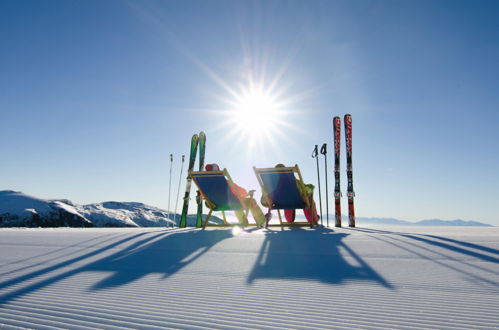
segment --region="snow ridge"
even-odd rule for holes
[[[66,199],[48,200],[35,197],[19,192],[4,189],[0,194],[0,227],[170,227],[177,226],[181,215],[152,206],[136,202],[122,202],[112,201],[83,205],[76,204]],[[196,215],[188,215],[187,226],[196,226]],[[221,223],[221,219],[213,215],[209,223]]]
[[[0,227],[22,226],[27,227],[57,227],[61,226],[76,227],[92,227],[93,223],[86,218],[71,204],[67,204],[63,201],[55,200],[45,200],[31,196],[22,193],[9,190],[0,191]]]
[[[132,202],[119,202],[110,201],[106,202],[79,206],[78,209],[84,216],[91,220],[94,225],[98,227],[166,227],[175,225],[174,218],[174,214],[170,214],[158,208],[140,203]]]

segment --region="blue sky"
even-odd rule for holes
[[[204,130],[208,136],[206,160],[228,168],[236,182],[250,189],[258,186],[251,166],[272,166],[277,163],[299,164],[306,181],[316,183],[315,163],[310,155],[315,144],[329,143],[329,188],[333,187],[332,162],[332,117],[350,112],[353,117],[354,182],[357,216],[394,217],[413,221],[428,218],[471,219],[499,225],[499,160],[497,143],[499,139],[499,3],[495,1],[61,1],[0,1],[0,107],[2,128],[0,132],[0,189],[12,189],[47,198],[67,198],[82,204],[107,200],[138,201],[162,207],[167,207],[169,154],[175,154],[172,203],[177,189],[180,155],[188,152],[191,134]],[[229,101],[248,84],[249,77],[266,89],[274,82],[277,101],[283,102],[278,122],[256,146],[250,147],[245,139],[252,132],[238,130]],[[342,186],[345,191],[345,165],[342,159]]]

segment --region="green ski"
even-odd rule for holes
[[[186,189],[183,200],[183,205],[181,217],[179,224],[179,227],[182,228],[186,227],[187,223],[188,208],[189,204],[189,199],[190,191],[192,180],[189,172],[193,170],[198,148],[198,135],[194,134],[192,137],[191,142],[190,154],[187,179]]]
[[[200,132],[199,137],[199,171],[203,171],[204,169],[205,150],[206,142],[206,136],[204,132]],[[202,227],[203,220],[202,217],[203,207],[202,203],[202,199],[199,191],[197,192],[197,196],[196,198],[198,206],[197,211],[197,216],[196,227]]]

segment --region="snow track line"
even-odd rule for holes
[[[449,261],[453,261],[473,268],[477,268],[485,272],[488,272],[494,275],[498,275],[499,277],[499,272],[495,272],[476,265],[478,263],[484,263],[488,264],[496,262],[492,260],[482,260],[477,257],[472,257],[468,258],[458,259],[452,256],[448,256],[440,252],[418,245],[413,242],[407,242],[397,238],[392,237],[390,238],[399,242],[404,243],[425,251],[442,256],[442,259],[436,259],[428,257],[429,260],[435,260],[442,261],[442,260]],[[472,265],[468,262],[473,262],[475,265]],[[419,255],[417,256],[423,257]]]
[[[459,272],[480,280],[490,285],[497,287],[499,286],[499,284],[483,278],[475,274],[473,274],[468,271],[462,270],[447,264],[440,261],[437,261],[429,257],[417,252],[413,251],[408,248],[402,246],[401,243],[409,244],[414,246],[413,243],[400,241],[395,239],[398,243],[390,242],[386,242],[400,249],[412,252],[412,253],[420,256],[420,258],[424,259],[429,262],[433,262],[445,268],[448,268],[457,272]],[[447,259],[447,261],[452,261],[462,263],[469,267],[472,266],[467,263],[458,261],[450,259]],[[416,248],[427,249],[416,245],[415,245]],[[495,275],[497,273],[491,272]],[[433,250],[432,252],[436,253]],[[493,262],[488,262],[491,263]]]
[[[96,249],[96,247],[94,246],[90,246],[86,247],[82,247],[79,249],[71,252],[71,254],[67,254],[56,257],[53,257],[47,260],[35,264],[31,264],[28,266],[23,267],[4,273],[0,273],[0,276],[10,275],[9,274],[36,267],[41,265],[50,261],[54,261],[55,259],[59,259],[67,257],[70,257],[72,253],[73,254],[87,250],[92,249]],[[26,260],[22,260],[15,263],[16,264],[26,264],[26,261],[30,259],[39,258],[39,257],[51,254],[56,253],[63,250],[68,250],[65,248],[61,249],[60,249],[42,254],[43,255],[35,256],[31,257]],[[5,265],[1,265],[0,268],[6,267],[8,265],[14,264],[12,263],[9,264]],[[75,245],[71,246],[67,248],[76,247],[76,245]],[[117,238],[124,235],[118,235],[116,238]],[[93,240],[89,240],[85,242],[92,241]]]
[[[156,321],[152,321],[148,319],[140,319],[136,317],[118,315],[121,317],[119,318],[105,318],[101,315],[109,315],[102,312],[89,316],[73,313],[66,313],[43,308],[29,309],[18,306],[13,306],[16,307],[11,309],[17,313],[14,315],[23,315],[27,318],[41,319],[47,322],[55,322],[59,324],[64,324],[63,328],[72,328],[74,325],[69,321],[73,321],[77,325],[80,323],[85,323],[87,327],[91,325],[92,327],[101,328],[104,324],[106,328],[110,327],[118,329],[124,327],[134,329],[142,327],[146,324],[148,328],[163,328],[164,324]],[[175,322],[181,319],[177,319],[176,321],[170,320],[166,323],[177,326],[182,326],[184,323]],[[197,322],[191,321],[192,325],[200,325],[200,323],[208,323],[206,322]],[[135,311],[129,311],[127,315],[136,315]],[[146,320],[149,322],[138,322],[141,320]],[[74,318],[68,318],[68,316],[73,316],[77,316]]]
[[[483,309],[483,305],[476,305],[476,310],[473,310],[469,307],[473,307],[474,298],[470,298],[470,301],[461,301],[467,303],[467,307],[466,312],[472,312],[479,315],[485,316]],[[132,300],[139,301],[144,291],[143,287],[139,290],[141,291],[133,292],[129,289],[125,292],[128,292],[127,297]],[[443,300],[439,294],[438,301],[429,300],[429,296],[424,296],[426,297],[419,299],[422,301],[412,300],[414,301],[422,303],[442,304],[447,302],[447,300]],[[386,307],[392,307],[385,304],[389,303],[386,300],[380,299],[376,302],[372,299],[361,296],[359,299],[363,298],[371,303],[384,303]],[[305,303],[316,303],[317,299],[309,301],[303,297],[296,297],[296,295],[291,298],[296,299],[297,298]],[[351,300],[355,299],[353,294],[350,292],[346,298]],[[495,301],[495,296],[492,295],[490,301],[491,303]],[[245,301],[251,300],[251,297],[244,297]],[[457,316],[458,318],[460,312],[455,310]],[[395,306],[401,306],[398,301]],[[176,289],[176,293],[180,293],[179,289]],[[162,295],[158,296],[158,300],[162,298]],[[334,297],[328,297],[327,299],[335,298]],[[151,295],[147,298],[150,299]],[[154,290],[152,287],[150,290]],[[212,292],[218,292],[217,290]],[[144,302],[148,301],[144,299]],[[176,285],[177,288],[180,286]],[[272,303],[271,301],[267,303]],[[260,302],[262,299],[259,299]],[[337,294],[336,298],[338,298]],[[321,300],[325,300],[324,298]],[[70,289],[70,287],[67,288]],[[112,299],[112,297],[109,298]]]
[[[191,304],[196,301],[194,301],[190,298],[186,298],[186,304],[185,308],[189,309],[189,305],[193,305]],[[405,320],[408,316],[394,317],[392,316],[396,322],[398,320],[400,324],[400,320]],[[387,317],[393,313],[394,312],[389,313],[377,312],[376,315],[372,315],[375,316],[381,316],[378,314],[387,314],[383,316]],[[129,297],[131,301],[139,301],[140,297]],[[316,321],[316,318],[321,316],[321,314],[314,315],[314,313],[310,313],[310,316],[313,316]],[[204,305],[210,302],[202,301],[198,301],[199,304]],[[435,324],[433,325],[438,325],[443,326],[447,323],[441,324],[441,322],[434,322]],[[461,319],[461,324],[465,324],[468,323],[467,320]],[[244,313],[246,309],[243,309],[238,311],[238,313]],[[287,304],[288,303],[283,303],[285,304],[279,308],[285,308]],[[470,325],[473,326],[478,326],[478,323],[474,323]],[[216,305],[219,307],[225,307],[219,303]],[[357,306],[356,311],[356,312],[360,312],[362,313],[362,311],[360,311],[358,307]],[[419,322],[421,322],[421,315],[419,315],[418,318]],[[293,316],[292,312],[286,317]],[[307,312],[306,308],[303,312],[303,314]],[[344,311],[341,315],[346,316]],[[432,323],[430,322],[426,322],[427,325]],[[342,302],[342,306],[346,307],[350,307],[348,306],[344,306]],[[227,307],[229,309],[233,309],[235,308]],[[103,305],[101,301],[99,305]],[[144,299],[143,298],[144,302],[148,302]],[[229,306],[233,306],[229,303],[228,302]],[[247,306],[251,309],[252,306]],[[212,315],[213,312],[210,312],[210,315]],[[319,324],[314,325],[319,327]],[[243,300],[247,302],[246,298]],[[108,298],[112,299],[112,296]],[[445,315],[448,317],[451,315]],[[178,300],[177,298],[177,302],[178,304]],[[371,313],[367,313],[368,315]],[[385,321],[386,323],[386,319],[385,317]],[[311,326],[313,323],[312,324],[309,323]],[[179,310],[182,311],[182,310],[183,309]],[[456,315],[452,316],[455,317],[455,316]]]
[[[185,262],[192,249],[188,241],[173,241],[181,245],[156,244],[165,237],[166,231],[127,230],[126,242],[103,252],[108,243],[89,254],[83,248],[66,260],[29,272],[41,260],[27,260],[28,267],[2,279],[0,294],[0,322],[3,326],[39,328],[154,328],[167,326],[177,328],[358,328],[369,329],[392,328],[416,329],[443,328],[490,329],[499,325],[499,307],[495,259],[463,255],[463,251],[430,245],[407,237],[387,234],[355,233],[340,241],[358,257],[333,246],[331,253],[310,250],[274,250],[266,254],[274,260],[282,254],[289,261],[297,254],[300,260],[309,255],[314,259],[310,265],[320,265],[320,259],[329,257],[347,263],[339,268],[339,276],[334,275],[334,268],[320,272],[299,272],[289,274],[273,273],[268,263],[259,264],[261,247],[266,238],[260,233],[231,237],[203,247],[204,253]],[[19,257],[33,252],[34,247],[26,247]],[[163,262],[160,257],[173,252],[173,257]],[[20,240],[38,240],[35,234]],[[72,238],[67,238],[64,243],[74,247]],[[51,236],[50,232],[44,232],[42,241]],[[15,251],[15,247],[5,247],[6,251]],[[110,244],[123,241],[120,236]],[[251,277],[255,279],[250,285],[246,280]],[[55,238],[64,231],[52,234]],[[141,264],[141,256],[148,258]],[[181,231],[170,231],[167,236]]]

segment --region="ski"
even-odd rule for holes
[[[333,118],[334,134],[334,169],[335,187],[334,191],[335,205],[335,227],[342,227],[341,210],[341,199],[340,176],[340,157],[341,123],[341,118],[337,116]]]
[[[187,179],[186,189],[183,200],[183,205],[181,217],[179,224],[179,227],[182,228],[186,227],[187,223],[187,219],[189,202],[189,198],[192,180],[189,173],[193,170],[198,148],[198,135],[194,134],[192,137],[191,142],[190,154]]]
[[[355,227],[354,199],[355,194],[353,188],[352,150],[352,118],[350,114],[346,114],[344,117],[345,135],[346,150],[347,162],[347,196],[348,200],[349,220],[349,227]]]
[[[199,147],[199,171],[203,171],[204,169],[205,148],[206,144],[206,136],[204,132],[200,132],[198,141]],[[202,215],[203,209],[202,199],[199,191],[197,192],[197,196],[196,198],[198,206],[197,211],[197,216],[196,227],[202,227],[203,223]]]

